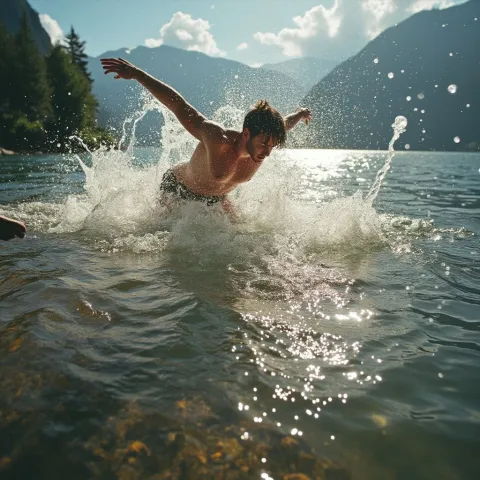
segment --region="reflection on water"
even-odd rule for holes
[[[284,151],[269,159],[254,180],[233,195],[243,222],[232,226],[219,210],[192,204],[166,210],[156,195],[157,181],[169,162],[154,149],[138,149],[129,154],[117,152],[83,159],[87,172],[79,171],[75,159],[55,157],[16,158],[24,167],[1,161],[0,172],[15,171],[0,194],[0,212],[26,221],[30,229],[26,240],[0,245],[0,346],[2,373],[0,380],[0,470],[2,478],[259,478],[448,479],[475,478],[479,425],[477,368],[480,346],[478,317],[480,268],[478,253],[478,182],[471,181],[480,166],[479,156],[411,153],[396,156],[374,205],[362,200],[386,159],[384,153]]]

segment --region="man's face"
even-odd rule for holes
[[[262,133],[254,137],[250,137],[246,145],[247,150],[253,161],[257,163],[261,163],[265,158],[269,156],[272,150],[276,145],[276,141],[272,138],[268,138]]]

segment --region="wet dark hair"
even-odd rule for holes
[[[259,100],[247,114],[245,117],[243,127],[249,130],[252,137],[263,134],[267,137],[267,141],[272,137],[277,146],[284,147],[286,140],[286,130],[283,118],[277,110],[270,106],[267,100]]]

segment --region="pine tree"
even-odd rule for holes
[[[52,112],[50,101],[50,91],[46,75],[45,61],[38,49],[29,26],[26,13],[24,12],[22,17],[20,29],[15,37],[15,57],[11,63],[11,68],[15,75],[11,90],[10,103],[10,109],[14,115],[23,114],[28,121],[38,121],[42,122],[48,118]]]
[[[74,30],[72,25],[70,33],[66,36],[67,44],[67,50],[71,57],[74,64],[78,66],[90,83],[91,84],[94,82],[88,70],[88,56],[84,53],[85,47],[85,41],[81,41],[78,35]]]
[[[82,131],[96,128],[96,115],[97,103],[91,92],[91,86],[88,80],[78,66],[72,61],[71,57],[60,45],[56,45],[47,57],[48,78],[52,89],[52,105],[54,113],[54,121],[49,126],[49,131],[60,141],[64,141],[71,135],[75,134],[80,135]]]
[[[9,113],[10,107],[10,101],[12,85],[14,81],[14,71],[12,67],[13,61],[15,57],[14,48],[15,48],[13,38],[9,32],[6,29],[0,20],[0,102],[0,121],[3,124],[2,120],[3,116]]]

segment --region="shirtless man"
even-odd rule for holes
[[[122,58],[100,59],[105,73],[115,73],[115,79],[134,79],[151,92],[159,101],[173,112],[183,127],[199,141],[190,161],[177,165],[165,173],[160,186],[160,190],[177,195],[183,199],[202,201],[209,205],[220,202],[226,212],[234,216],[234,210],[226,195],[240,184],[250,180],[270,153],[274,147],[284,145],[286,140],[286,132],[303,119],[308,124],[312,117],[310,110],[302,108],[284,118],[264,100],[258,102],[252,110],[246,115],[241,132],[224,128],[220,125],[207,119],[170,86],[153,77]]]

